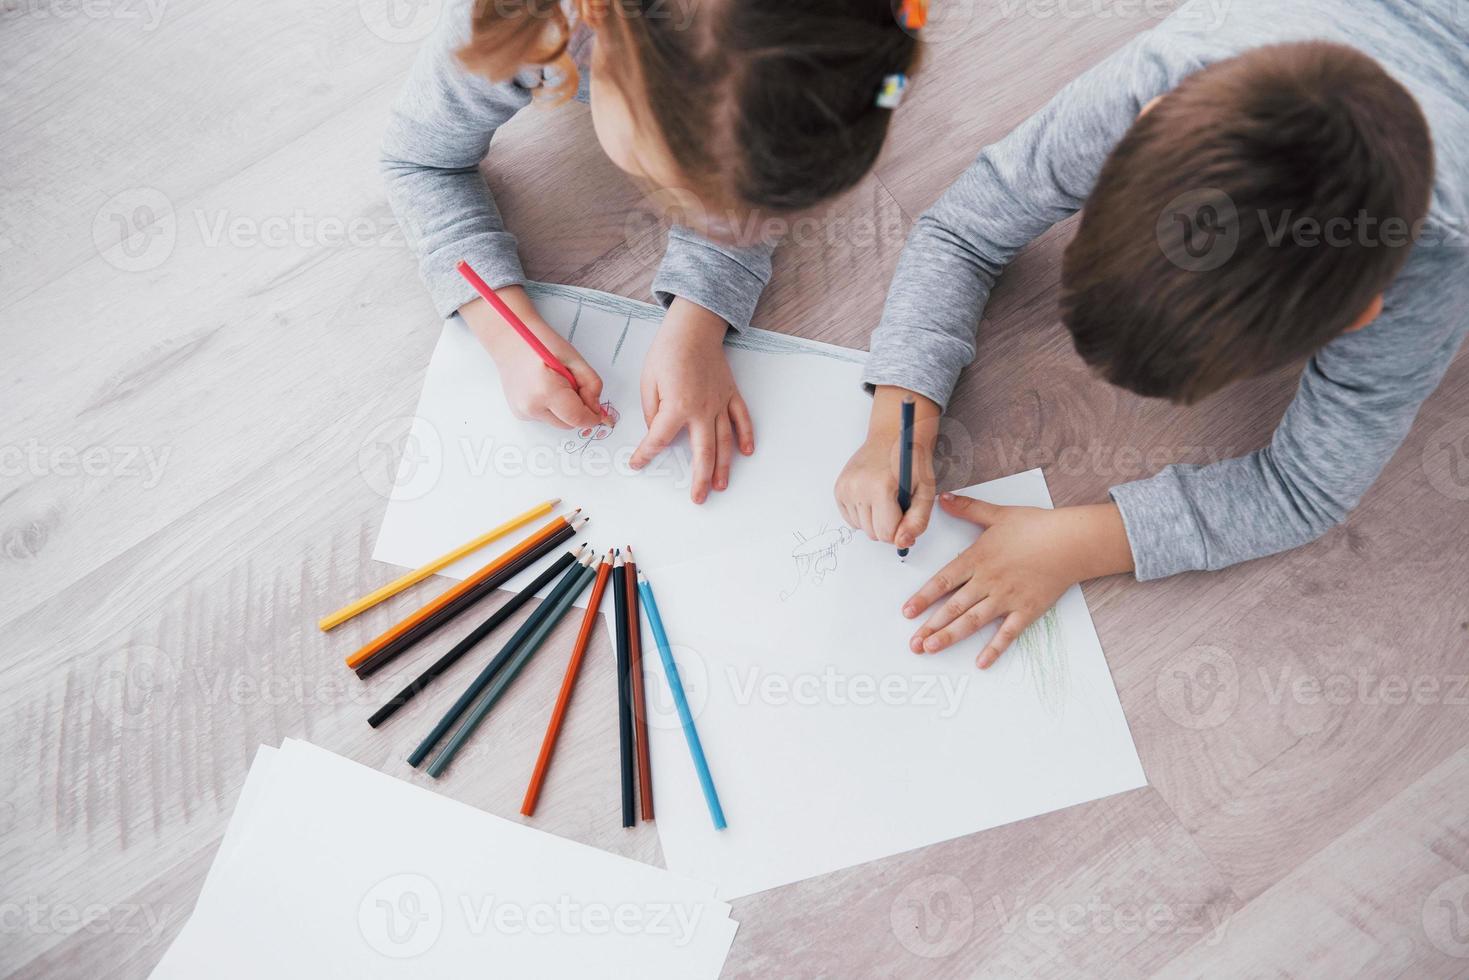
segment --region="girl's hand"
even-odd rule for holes
[[[936,403],[900,388],[882,386],[875,393],[868,438],[845,466],[836,483],[835,496],[841,513],[849,525],[865,532],[870,539],[894,544],[900,548],[911,548],[928,524],[935,497],[933,449],[941,413]],[[916,400],[912,500],[906,515],[899,507],[897,497],[900,467],[901,403],[906,396]]]
[[[520,285],[497,289],[499,296],[539,338],[579,381],[576,390],[560,374],[548,367],[524,340],[482,299],[475,299],[458,310],[496,363],[508,404],[516,418],[541,421],[560,428],[578,428],[596,425],[606,420],[600,402],[602,380],[577,351],[540,318],[527,292]]]
[[[683,429],[688,427],[693,454],[691,498],[695,504],[705,502],[710,489],[726,490],[736,445],[746,457],[754,452],[754,433],[749,411],[737,389],[721,345],[729,325],[711,311],[682,298],[674,299],[646,356],[641,383],[643,410],[649,430],[629,461],[633,469],[641,469],[666,449]]]
[[[913,653],[936,653],[971,635],[996,619],[1004,619],[997,633],[976,659],[982,670],[991,666],[1021,632],[1054,605],[1069,586],[1086,579],[1133,570],[1132,554],[1118,508],[1112,503],[1050,510],[1027,507],[1001,506],[945,493],[939,504],[948,513],[987,528],[978,540],[925,584],[903,607],[904,617],[914,618],[948,595],[909,641]]]

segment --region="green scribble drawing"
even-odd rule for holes
[[[1042,617],[1021,633],[1016,642],[1042,705],[1054,714],[1060,714],[1069,695],[1069,667],[1063,642],[1057,610],[1053,605]]]

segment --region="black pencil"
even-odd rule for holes
[[[617,682],[622,824],[625,828],[635,826],[634,754],[629,665],[627,591],[622,557],[619,549],[616,555],[612,575],[614,598],[614,626]]]
[[[456,644],[442,657],[425,670],[406,687],[376,711],[368,720],[370,727],[378,727],[485,638],[544,587],[564,573],[576,560],[575,552],[565,553],[524,589],[511,598],[493,614]]]
[[[590,518],[583,518],[567,525],[529,552],[433,613],[426,619],[386,645],[354,668],[359,679],[366,679],[423,640],[427,638],[493,593],[513,577],[543,558],[577,533]]]
[[[436,745],[491,683],[502,666],[512,658],[523,641],[530,636],[555,607],[559,599],[577,583],[582,569],[580,565],[572,565],[547,597],[516,631],[496,656],[481,672],[408,758],[409,763],[416,768],[420,765]],[[584,546],[574,553],[579,557]]]

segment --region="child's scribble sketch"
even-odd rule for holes
[[[620,418],[618,411],[610,402],[604,401],[600,405],[610,420],[610,424],[600,423],[594,426],[581,428],[571,437],[562,442],[560,448],[562,452],[568,455],[577,455],[584,452],[592,443],[603,440],[610,436]]]
[[[780,595],[781,601],[787,601],[797,592],[803,582],[809,582],[814,586],[819,586],[826,576],[837,568],[837,549],[853,540],[852,528],[844,527],[829,530],[824,524],[820,531],[809,537],[795,531],[797,545],[790,553],[795,565],[796,579],[791,589],[782,591]]]
[[[1039,700],[1052,714],[1059,714],[1063,709],[1069,693],[1069,664],[1062,638],[1058,610],[1053,606],[1039,619],[1019,635],[1016,641],[1017,650],[1036,689]]]

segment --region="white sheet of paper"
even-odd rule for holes
[[[593,519],[582,536],[600,549],[633,544],[640,566],[650,570],[740,545],[761,529],[815,519],[831,510],[831,488],[846,459],[863,438],[871,401],[859,385],[865,353],[754,329],[729,339],[725,352],[755,422],[756,454],[735,459],[728,492],[712,492],[703,506],[691,503],[687,433],[645,471],[634,473],[626,464],[646,432],[639,391],[642,362],[663,314],[659,308],[590,290],[556,286],[533,286],[537,308],[547,322],[572,341],[605,382],[603,397],[621,413],[616,429],[599,439],[514,418],[505,402],[495,366],[460,318],[447,321],[430,363],[373,558],[415,568],[546,498],[563,498],[565,513],[577,506]],[[460,579],[521,539],[516,534],[448,567],[444,574]],[[555,556],[549,556],[505,585],[523,589]]]
[[[669,869],[719,883],[720,898],[733,898],[1146,785],[1146,780],[1082,593],[1076,586],[1064,594],[1049,620],[1041,621],[988,671],[977,671],[974,660],[995,627],[938,655],[914,655],[906,644],[921,620],[904,620],[901,603],[977,537],[976,527],[938,512],[906,563],[899,563],[893,548],[847,532],[839,521],[808,526],[786,522],[782,534],[720,556],[683,563],[649,575],[729,826],[721,833],[712,826],[645,617],[644,641],[657,824]],[[1039,469],[961,491],[995,503],[1052,506]]]
[[[508,976],[718,976],[736,929],[727,905],[712,898],[713,886],[508,822],[303,743],[287,740],[259,779],[252,776],[193,917],[152,975],[157,978]]]

